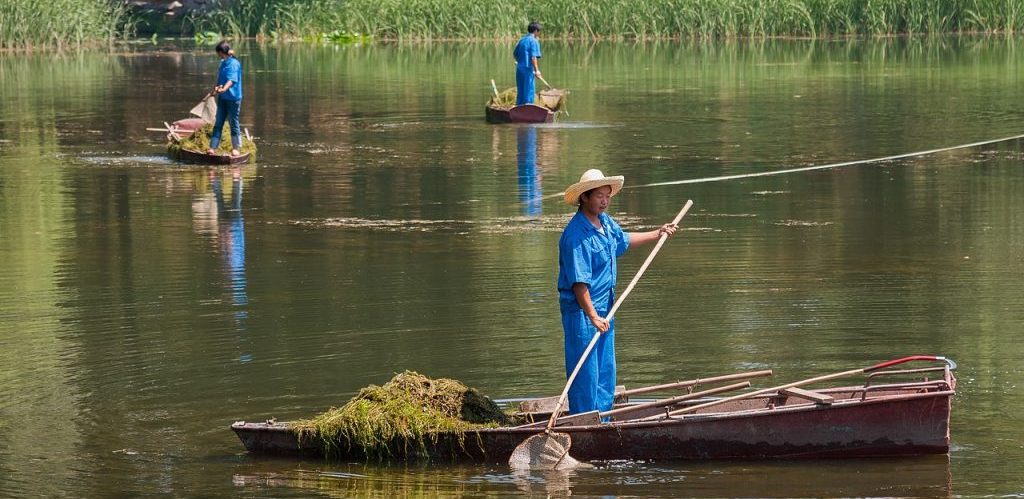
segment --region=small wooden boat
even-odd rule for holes
[[[546,107],[534,104],[527,104],[510,107],[502,107],[489,104],[486,107],[486,118],[489,123],[551,123],[554,119],[555,113]]]
[[[233,165],[244,164],[250,161],[251,153],[244,153],[237,156],[222,154],[210,154],[192,151],[185,149],[181,149],[174,153],[176,159],[184,162],[196,164],[219,165]]]
[[[648,460],[874,457],[948,453],[949,447],[949,422],[956,381],[952,373],[957,363],[942,357],[914,356],[882,363],[868,368],[838,373],[710,401],[697,399],[678,405],[665,405],[632,412],[629,418],[614,417],[608,422],[570,416],[559,418],[555,431],[571,435],[571,455],[580,461],[621,459]],[[457,434],[440,434],[426,445],[426,459],[506,462],[514,449],[527,438],[543,431],[544,423],[478,430]],[[324,458],[325,450],[320,443],[302,441],[289,424],[275,422],[251,423],[240,421],[230,425],[248,451],[260,454],[292,455]],[[811,390],[806,385],[857,374],[866,374],[862,384]],[[910,361],[940,361],[946,365],[895,371],[891,366]],[[364,459],[356,450],[341,458]],[[343,442],[338,442],[338,449],[350,448]]]
[[[509,88],[502,92],[498,91],[496,84],[491,80],[493,94],[485,106],[485,115],[488,122],[493,123],[553,123],[556,114],[564,109],[566,98],[568,91],[550,88],[538,93],[532,104],[514,105],[516,101],[516,88]]]
[[[196,164],[213,165],[235,165],[248,163],[252,157],[252,153],[245,153],[235,156],[227,154],[208,154],[203,151],[194,151],[177,145],[191,137],[200,129],[207,126],[207,122],[200,118],[185,118],[169,124],[164,121],[164,128],[147,128],[147,130],[166,132],[168,141],[168,153],[171,158],[179,161]],[[252,138],[246,128],[244,140],[251,142]]]

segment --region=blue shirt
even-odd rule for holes
[[[519,40],[512,54],[517,62],[517,68],[524,69],[532,69],[532,57],[541,58],[542,55],[539,40],[531,34],[527,34]]]
[[[584,283],[588,285],[591,300],[596,310],[606,313],[613,304],[617,270],[616,259],[625,253],[629,245],[629,237],[610,216],[605,213],[599,215],[604,234],[592,225],[580,209],[563,230],[559,243],[559,269],[558,286],[560,307],[564,311],[578,311],[580,307],[572,288],[575,283]]]
[[[233,82],[232,86],[225,92],[219,95],[221,99],[231,101],[240,101],[242,98],[242,69],[240,61],[236,58],[232,56],[221,61],[218,74],[217,85],[220,86],[225,84],[229,81]]]

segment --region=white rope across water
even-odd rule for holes
[[[743,174],[729,175],[653,183],[624,187],[624,189],[631,189],[671,185],[691,184],[722,181],[802,172],[835,168],[854,165],[896,160],[910,157],[921,156],[954,150],[974,147],[1024,138],[1024,134],[953,146],[882,157],[869,159],[850,161],[821,165]],[[547,197],[564,197],[564,192]]]

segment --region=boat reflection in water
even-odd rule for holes
[[[537,128],[532,126],[522,126],[517,129],[517,174],[519,199],[523,208],[523,215],[530,217],[539,217],[543,212],[541,182],[541,176],[537,166]]]
[[[238,358],[242,362],[252,361],[252,356],[249,350],[247,329],[248,307],[247,282],[245,264],[245,228],[242,207],[243,181],[242,170],[238,167],[230,169],[231,183],[226,189],[221,175],[227,172],[213,169],[206,172],[208,180],[208,190],[201,188],[197,200],[192,203],[196,230],[214,236],[227,280],[226,284],[231,298],[233,330],[237,333],[240,353]]]
[[[252,468],[233,476],[234,486],[267,492],[267,488],[301,494],[303,490],[331,497],[364,496],[437,496],[470,495],[606,496],[635,495],[640,486],[648,497],[792,497],[885,496],[948,497],[953,495],[948,454],[921,457],[820,460],[697,462],[597,462],[594,469],[534,472],[516,474],[489,466],[422,464],[403,466],[382,466],[357,464],[303,463],[304,470],[281,471],[295,466],[292,461],[275,459],[252,461]]]

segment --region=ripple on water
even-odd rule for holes
[[[148,167],[154,165],[168,166],[181,164],[164,155],[132,155],[128,156],[110,155],[90,155],[86,156],[80,156],[76,159],[88,164],[100,166],[129,166]]]
[[[356,217],[337,217],[322,219],[306,219],[290,221],[289,224],[319,229],[337,229],[391,232],[453,232],[459,234],[479,233],[488,234],[511,234],[527,232],[561,232],[568,220],[568,215],[560,214],[535,217],[516,216],[510,217],[497,217],[469,220],[443,219],[434,220],[416,219],[371,219]],[[627,215],[616,215],[615,218],[624,229],[631,230],[656,227],[642,217]],[[713,230],[711,229],[691,228],[690,230]]]
[[[789,227],[821,227],[833,225],[833,222],[820,222],[788,219],[786,220],[781,220],[772,222],[773,225]]]

